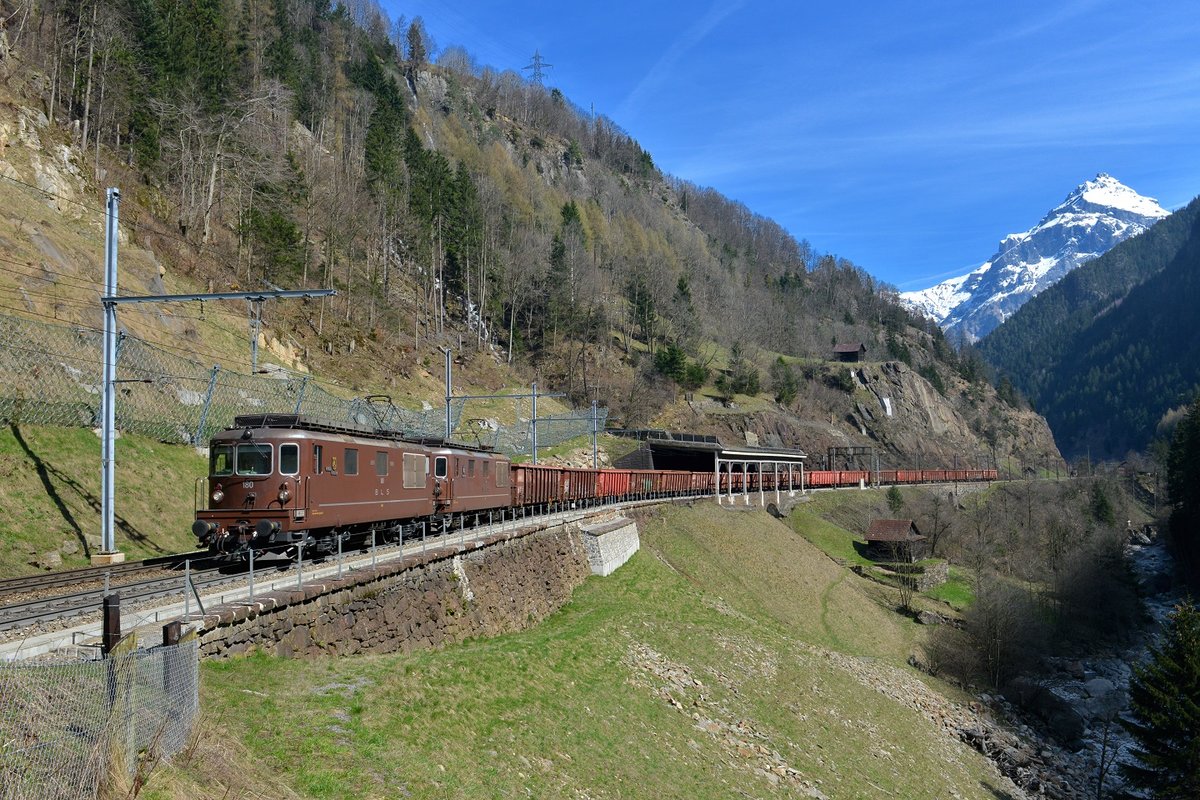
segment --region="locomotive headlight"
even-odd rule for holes
[[[286,503],[290,498],[290,492],[286,484],[280,487],[278,494],[278,499],[280,503]]]
[[[212,491],[211,495],[211,499],[213,503],[219,503],[223,500],[225,495],[221,487],[217,487]]]

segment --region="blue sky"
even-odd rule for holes
[[[818,3],[742,1],[557,3],[410,0],[385,0],[391,16],[421,17],[438,48],[461,44],[481,64],[521,71],[537,49],[551,65],[545,84],[560,88],[576,105],[607,115],[639,141],[663,170],[737,199],[822,251],[837,253],[901,289],[917,289],[970,270],[988,258],[1004,234],[1028,229],[1080,183],[1104,171],[1172,210],[1200,195],[1200,9],[1190,1],[966,2],[959,0]]]

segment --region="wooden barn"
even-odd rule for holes
[[[865,536],[867,556],[874,560],[888,562],[914,562],[926,557],[928,550],[926,538],[919,530],[913,521],[908,519],[878,519],[872,521]]]
[[[850,363],[856,363],[865,360],[866,348],[862,342],[852,342],[848,343],[839,343],[834,346],[833,351],[834,360]]]

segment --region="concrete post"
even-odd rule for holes
[[[195,434],[193,438],[193,446],[197,447],[201,446],[208,415],[211,405],[219,372],[219,365],[214,364],[210,375],[210,379],[204,402]]]
[[[447,443],[451,440],[452,428],[451,407],[452,397],[452,352],[450,348],[443,348],[445,359],[445,384],[446,388],[445,405],[445,412],[446,416],[444,437]]]
[[[305,375],[302,379],[301,385],[299,389],[294,409],[294,414],[299,415],[300,413],[306,390],[307,384],[309,380],[309,376]]]
[[[531,459],[533,464],[537,465],[537,399],[538,395],[537,390],[537,382],[532,383],[532,409],[531,430]]]

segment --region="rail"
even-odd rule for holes
[[[86,567],[55,572],[0,580],[0,598],[24,593],[121,577],[153,569],[173,569],[187,560],[201,559],[209,555],[206,550],[188,553],[156,557],[139,561],[106,566]],[[5,610],[0,606],[0,614]]]

